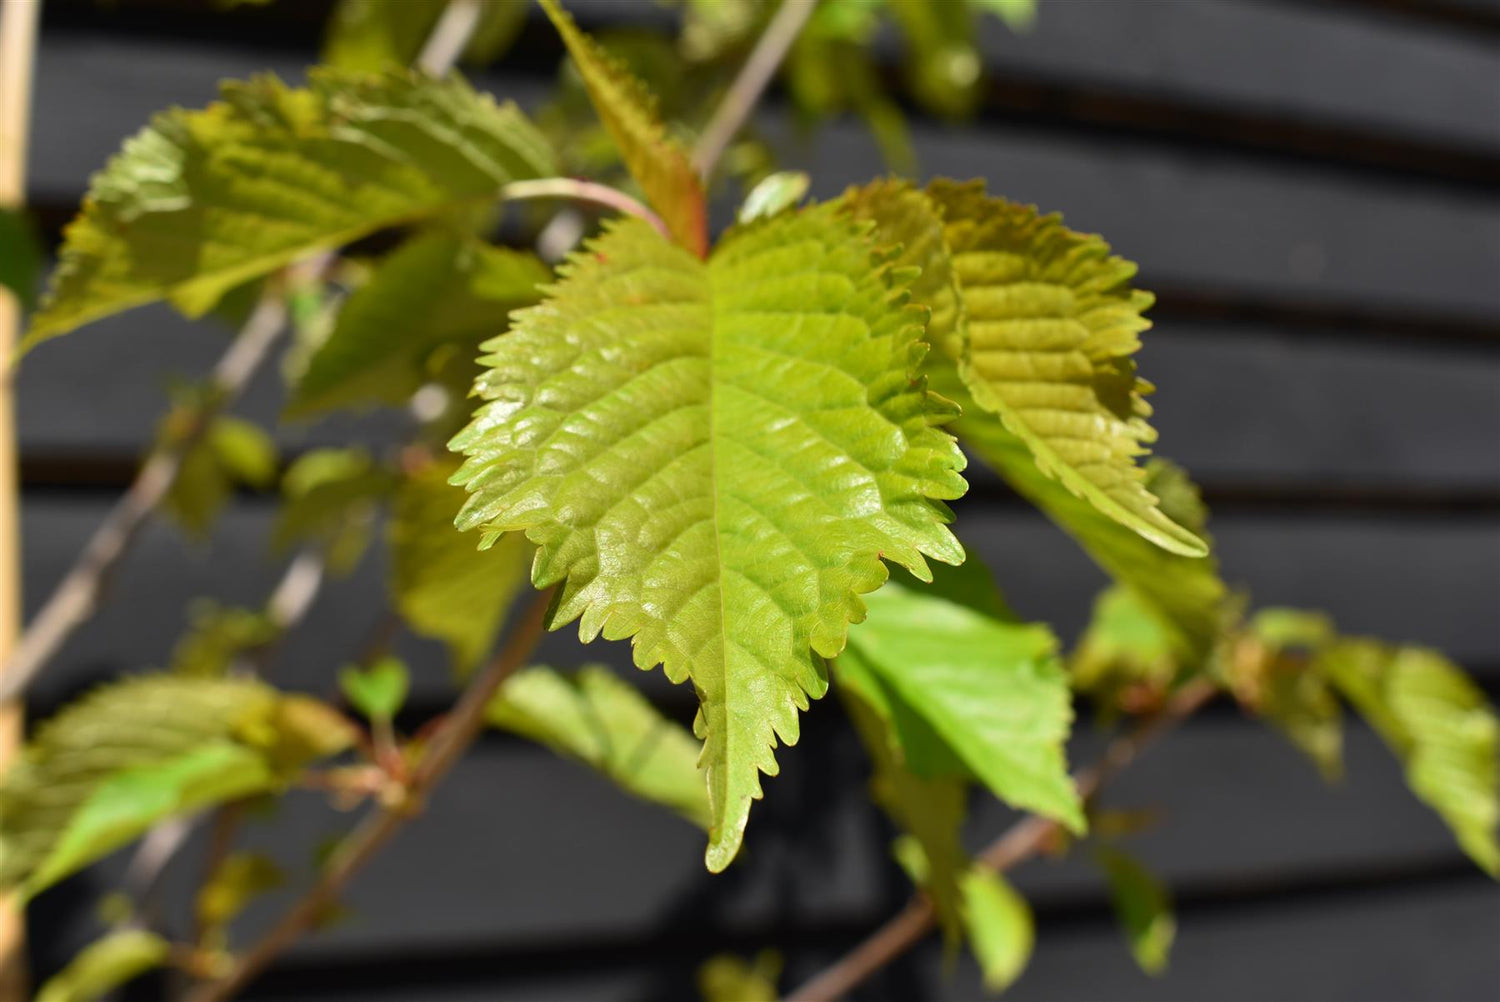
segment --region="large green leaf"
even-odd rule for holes
[[[1007,430],[1000,416],[978,406],[958,371],[969,327],[967,290],[961,290],[948,247],[946,225],[928,195],[901,182],[877,182],[845,193],[844,202],[856,217],[876,222],[880,241],[900,248],[896,263],[922,270],[912,287],[914,301],[931,309],[927,338],[936,348],[927,358],[926,372],[933,390],[958,403],[963,413],[951,426],[967,450],[1000,473],[1013,487],[1068,532],[1116,580],[1138,594],[1168,625],[1180,658],[1191,667],[1201,663],[1218,632],[1226,591],[1212,557],[1201,559],[1168,552],[1075,493],[1041,470],[1031,449],[1018,436]],[[1185,527],[1201,537],[1206,514],[1184,474],[1163,460],[1154,460],[1146,466],[1147,492],[1159,492],[1172,500],[1174,515],[1189,520]]]
[[[710,823],[706,784],[697,763],[702,746],[683,727],[663,717],[638,690],[603,667],[590,665],[567,677],[547,667],[528,668],[509,678],[486,710],[486,720],[494,726],[520,733],[601,772],[630,793],[667,806],[705,830]]]
[[[408,476],[397,486],[389,532],[391,555],[390,589],[395,608],[414,632],[446,643],[458,671],[472,669],[490,649],[517,592],[524,586],[532,548],[521,533],[508,534],[490,549],[477,550],[471,537],[455,529],[454,522],[467,497],[463,490],[447,482],[458,464],[444,459]]]
[[[555,173],[553,158],[541,136],[514,105],[499,106],[458,79],[436,81],[413,73],[349,74],[314,69],[305,88],[290,88],[270,75],[223,85],[221,101],[197,111],[174,109],[160,114],[95,176],[80,216],[69,226],[50,292],[26,336],[29,345],[115,312],[167,297],[193,317],[208,310],[226,290],[313,251],[339,246],[378,229],[438,214],[467,202],[492,198],[507,182]]]
[[[165,965],[170,957],[171,944],[157,934],[141,929],[127,929],[110,933],[86,947],[64,968],[41,986],[34,1002],[93,1002],[145,972]]]
[[[288,413],[299,416],[343,406],[378,403],[402,405],[449,360],[460,362],[471,381],[474,349],[481,340],[504,330],[511,310],[537,301],[539,286],[550,278],[550,271],[532,254],[492,246],[441,231],[413,238],[385,259],[343,305],[331,332],[312,355],[294,393]]]
[[[848,648],[838,661],[839,674],[890,716],[907,767],[922,776],[952,775],[956,762],[1011,805],[1055,817],[1078,833],[1086,828],[1081,804],[1066,767],[1065,746],[1073,713],[1067,678],[1056,656],[1056,638],[1044,627],[996,618],[933,594],[894,583],[867,598],[869,618],[851,631]]]
[[[339,751],[352,740],[346,724],[329,709],[306,697],[282,695],[255,680],[148,674],[103,687],[44,725],[0,783],[0,886],[18,886],[29,896],[134,838],[165,817],[274,788],[310,760]]]
[[[555,0],[538,0],[563,39],[581,75],[597,113],[608,130],[630,172],[675,239],[698,256],[706,256],[708,245],[706,201],[702,184],[683,146],[669,135],[657,117],[656,100],[632,74],[577,27],[572,18]]]
[[[957,564],[964,553],[944,524],[952,517],[941,500],[961,496],[963,457],[939,425],[953,412],[914,375],[925,349],[902,289],[858,225],[823,206],[733,230],[707,263],[667,241],[638,219],[619,222],[569,261],[549,300],[517,315],[513,331],[490,342],[477,392],[487,401],[452,445],[469,457],[456,478],[473,493],[458,522],[492,540],[504,531],[523,530],[541,547],[532,575],[538,588],[560,583],[550,624],[555,627],[580,616],[582,637],[634,638],[634,661],[645,669],[661,662],[673,682],[692,678],[703,705],[699,719],[714,817],[707,860],[711,870],[726,867],[737,849],[761,771],[775,774],[774,741],[796,742],[798,710],[827,689],[824,663],[843,649],[848,624],[864,615],[859,595],[877,589],[887,576],[882,557],[927,578],[926,556]]]
[[[998,415],[1005,428],[1024,442],[1042,471],[1103,512],[1170,552],[1202,557],[1208,550],[1200,538],[1163,515],[1136,460],[1156,437],[1146,420],[1151,411],[1143,396],[1152,388],[1137,377],[1132,357],[1149,322],[1142,315],[1154,297],[1129,285],[1137,266],[1112,255],[1102,239],[1067,230],[1056,215],[1043,216],[1034,208],[987,196],[981,183],[960,184],[939,180],[927,189],[944,222],[945,241],[966,310],[960,373],[980,408]]]
[[[1481,691],[1462,670],[1435,651],[1413,647],[1390,648],[1372,639],[1346,639],[1333,644],[1318,657],[1318,666],[1381,735],[1403,763],[1410,789],[1444,819],[1470,857],[1491,876],[1500,877],[1500,844],[1497,840],[1497,825],[1500,821],[1500,722]]]

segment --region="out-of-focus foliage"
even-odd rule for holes
[[[8,289],[15,295],[24,309],[29,308],[34,300],[42,267],[42,254],[34,226],[29,216],[22,210],[0,207],[0,287]]]
[[[349,666],[339,672],[339,686],[350,705],[370,720],[388,725],[405,703],[410,687],[410,675],[405,663],[398,658],[388,655],[365,667]]]
[[[222,947],[227,934],[227,926],[256,898],[283,885],[287,877],[276,863],[264,855],[248,852],[237,852],[226,855],[206,878],[195,898],[195,915],[204,941]]]
[[[202,413],[201,394],[194,392],[178,403],[159,424],[156,449],[172,449],[191,439],[164,502],[164,509],[191,536],[203,539],[238,486],[266,490],[276,481],[279,451],[269,434],[253,423],[227,415],[212,416],[206,429],[193,436]]]
[[[985,987],[995,993],[1003,992],[1020,976],[1030,959],[1035,939],[1034,923],[1030,909],[1024,898],[999,874],[980,868],[972,868],[964,876],[962,882],[964,925],[972,951],[980,967]]]
[[[365,72],[412,65],[447,5],[447,0],[339,0],[330,16],[324,38],[321,62],[341,70]],[[511,46],[524,22],[529,4],[528,0],[485,0],[480,6],[479,20],[464,48],[463,61],[483,64],[501,58]]]
[[[449,649],[455,668],[462,673],[474,667],[490,649],[516,593],[524,586],[533,549],[521,532],[509,533],[488,549],[478,550],[472,537],[454,530],[454,523],[467,498],[465,491],[447,482],[458,464],[447,457],[407,473],[396,489],[389,532],[391,555],[390,589],[393,605],[415,633],[442,641]]]
[[[281,632],[276,623],[263,611],[221,605],[211,600],[199,600],[190,609],[190,627],[174,647],[168,668],[172,673],[200,677],[216,677],[226,675],[239,657],[273,642]]]
[[[1132,954],[1143,971],[1158,976],[1166,970],[1176,932],[1176,922],[1168,889],[1134,858],[1116,849],[1099,848],[1094,856],[1107,877],[1116,914],[1126,935]]]
[[[283,501],[273,533],[274,546],[282,550],[306,543],[320,548],[330,569],[340,573],[354,569],[369,543],[379,504],[393,492],[397,481],[394,473],[377,465],[367,452],[360,448],[312,450],[298,458],[287,470],[282,479]]]
[[[35,1002],[94,1002],[147,971],[163,966],[169,958],[171,947],[168,941],[155,933],[140,929],[123,929],[110,933],[86,947],[63,969],[43,984],[35,995]]]
[[[33,894],[137,836],[162,819],[213,804],[276,789],[310,761],[342,751],[353,737],[337,713],[310,697],[283,694],[250,679],[216,679],[164,674],[139,676],[98,689],[44,724],[0,782],[0,885]]]
[[[28,346],[109,314],[166,297],[191,317],[207,312],[227,290],[318,250],[337,247],[379,229],[449,212],[475,200],[492,199],[506,182],[552,174],[556,166],[544,140],[514,105],[500,105],[456,79],[438,81],[403,71],[354,75],[323,68],[312,71],[307,88],[290,88],[270,75],[222,85],[222,100],[201,111],[176,109],[160,114],[94,177],[83,213],[69,226],[51,288],[26,337]]]
[[[700,967],[698,974],[699,989],[704,1002],[775,1002],[781,997],[776,987],[783,965],[780,955],[771,949],[759,952],[750,962],[734,955],[722,955],[711,958]]]
[[[667,806],[705,830],[710,826],[709,802],[698,760],[702,746],[686,729],[664,717],[637,689],[603,666],[588,666],[568,676],[546,667],[528,668],[509,678],[485,711],[490,725],[525,735],[604,774],[632,794]]]

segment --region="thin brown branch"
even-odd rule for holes
[[[749,117],[769,82],[814,10],[818,0],[784,0],[781,4],[700,136],[693,154],[694,167],[707,185],[722,154]]]
[[[618,189],[595,182],[570,178],[548,178],[511,182],[501,188],[500,197],[507,201],[538,199],[559,199],[595,204],[643,219],[665,237],[671,238],[670,231],[663,220],[647,206]]]
[[[784,998],[786,1002],[830,1002],[839,999],[917,944],[936,927],[936,913],[928,896],[919,893],[900,911],[855,948]],[[1218,690],[1209,680],[1200,678],[1181,688],[1160,710],[1136,730],[1112,742],[1098,761],[1075,776],[1079,797],[1090,800],[1121,771],[1134,762],[1145,749],[1212,699]],[[975,857],[977,864],[1001,873],[1040,853],[1062,830],[1053,819],[1032,815],[1016,823]]]
[[[432,740],[407,785],[407,795],[401,804],[385,807],[367,817],[335,850],[318,881],[275,925],[260,941],[239,957],[230,972],[222,978],[205,985],[189,996],[189,1002],[222,1002],[238,992],[332,907],[347,884],[417,812],[431,791],[446,776],[483,727],[485,708],[504,681],[527,661],[542,633],[550,593],[544,592],[537,596],[499,654],[473,679]]]

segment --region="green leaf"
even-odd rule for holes
[[[385,656],[365,668],[350,665],[339,672],[340,689],[353,707],[370,720],[389,723],[404,705],[410,686],[409,672],[404,662],[394,656]]]
[[[900,182],[879,182],[845,193],[844,202],[856,217],[876,222],[880,242],[899,247],[898,264],[922,269],[912,288],[914,301],[931,309],[927,340],[937,349],[928,356],[926,370],[932,389],[959,404],[962,414],[951,426],[967,450],[1000,473],[1008,483],[1077,540],[1098,564],[1156,611],[1172,630],[1179,657],[1188,667],[1202,663],[1219,631],[1226,591],[1212,559],[1199,559],[1168,552],[1042,472],[1025,442],[1007,430],[1001,418],[976,404],[958,370],[968,327],[966,295],[960,288],[949,252],[945,224],[927,195]],[[1201,534],[1206,513],[1186,477],[1175,466],[1158,459],[1146,465],[1146,492],[1161,491],[1179,516],[1192,521],[1187,527]]]
[[[1142,315],[1154,297],[1129,285],[1137,266],[1112,255],[1103,239],[1067,230],[1056,215],[1041,216],[1036,209],[985,195],[982,183],[961,184],[939,180],[927,189],[945,223],[945,240],[965,306],[964,351],[958,367],[979,408],[997,415],[1007,430],[1027,444],[1040,470],[1105,513],[1168,551],[1194,557],[1208,554],[1203,540],[1163,515],[1135,460],[1156,437],[1146,420],[1151,411],[1143,396],[1152,388],[1137,377],[1132,357],[1149,322]]]
[[[546,667],[528,668],[509,678],[485,711],[489,724],[524,735],[599,771],[633,795],[668,806],[699,827],[709,828],[710,816],[704,776],[696,764],[702,747],[685,729],[663,717],[639,691],[603,667],[590,666],[566,676]]]
[[[379,264],[364,285],[351,294],[339,312],[332,331],[312,355],[287,410],[290,416],[304,416],[340,407],[376,404],[405,405],[415,391],[438,374],[442,363],[456,354],[464,367],[465,389],[475,374],[471,363],[481,340],[505,331],[511,310],[538,301],[539,286],[550,279],[550,272],[533,254],[495,247],[444,232],[432,232],[412,238]]]
[[[206,879],[196,895],[195,910],[199,926],[210,940],[222,938],[224,928],[257,897],[285,884],[285,875],[277,864],[266,856],[255,853],[239,852],[227,855]]]
[[[1436,811],[1453,831],[1464,851],[1487,873],[1500,879],[1500,846],[1496,831],[1500,818],[1500,722],[1479,689],[1460,668],[1435,651],[1414,647],[1391,648],[1370,639],[1347,639],[1334,644],[1320,655],[1317,663],[1333,683],[1378,732],[1403,763],[1408,784],[1417,797]]]
[[[871,797],[915,843],[915,853],[907,843],[898,843],[897,854],[913,880],[925,889],[933,903],[946,943],[955,944],[962,935],[963,923],[960,879],[969,861],[960,839],[960,829],[966,812],[967,780],[960,776],[921,777],[907,767],[904,746],[895,730],[892,709],[879,685],[872,701],[866,694],[871,687],[864,676],[853,680],[841,674],[840,692],[873,765],[870,786]]]
[[[277,473],[278,453],[274,440],[255,424],[225,415],[216,415],[204,432],[183,456],[179,470],[164,499],[164,509],[191,536],[204,538],[236,488],[241,485],[261,489],[273,484]],[[183,403],[165,418],[158,435],[158,447],[169,446],[177,428],[188,418],[188,412],[195,404]]]
[[[704,189],[684,147],[669,135],[657,117],[657,101],[630,72],[577,27],[573,19],[556,0],[538,0],[563,40],[581,75],[597,113],[608,130],[630,172],[675,239],[698,257],[706,256],[708,248],[707,211]]]
[[[338,751],[349,744],[349,732],[317,714],[317,702],[306,697],[280,695],[260,682],[147,674],[101,688],[44,725],[0,783],[0,886],[19,887],[27,897],[132,839],[169,816],[275,788],[313,758]]]
[[[1035,939],[1034,925],[1031,911],[1024,898],[999,875],[990,870],[974,867],[966,874],[962,884],[965,924],[970,944],[981,970],[985,988],[997,993],[1004,991],[1021,975],[1030,959]]]
[[[978,103],[982,64],[974,43],[975,32],[972,14],[967,3],[948,0],[916,0],[912,2],[889,3],[888,9],[903,34],[907,52],[906,75],[913,92],[927,110],[949,118],[961,118],[972,114]]]
[[[541,136],[514,105],[499,106],[458,79],[439,81],[403,71],[359,75],[314,68],[306,88],[292,89],[270,75],[222,85],[222,100],[201,111],[174,109],[160,114],[95,176],[80,216],[67,229],[59,270],[26,338],[27,346],[118,311],[167,297],[191,317],[207,311],[226,290],[312,252],[342,245],[379,229],[440,214],[467,202],[492,199],[506,182],[556,173],[553,158]]]
[[[23,310],[30,309],[35,298],[38,279],[42,265],[42,254],[34,225],[24,210],[0,207],[0,287],[8,289],[15,295]]]
[[[704,1002],[776,1002],[781,996],[776,986],[782,972],[783,964],[780,954],[773,950],[763,950],[748,962],[736,956],[726,954],[713,957],[701,966],[698,973],[698,985]]]
[[[171,950],[170,944],[157,934],[140,929],[127,929],[110,933],[86,947],[62,970],[41,986],[34,1002],[93,1002],[147,971],[163,966],[167,963]]]
[[[541,547],[532,574],[538,588],[560,583],[550,621],[554,628],[581,616],[581,637],[634,638],[634,662],[644,669],[661,662],[674,683],[691,677],[703,704],[699,719],[714,817],[707,862],[721,871],[737,851],[752,800],[762,795],[757,772],[775,773],[774,742],[796,743],[799,710],[827,689],[824,662],[842,650],[848,625],[864,614],[859,595],[879,588],[887,574],[882,558],[929,577],[924,555],[957,564],[964,553],[944,524],[952,517],[942,501],[963,494],[962,455],[939,426],[952,411],[913,374],[924,350],[902,290],[857,226],[822,206],[732,231],[707,263],[668,242],[639,220],[621,220],[569,261],[549,300],[517,315],[513,332],[489,342],[476,392],[487,401],[451,445],[469,457],[455,478],[472,492],[458,525],[483,529],[488,543],[504,531],[523,530]]]
[[[1168,623],[1134,591],[1118,585],[1103,591],[1095,601],[1091,619],[1069,660],[1074,688],[1105,700],[1110,704],[1128,710],[1136,703],[1138,696],[1157,697],[1165,694],[1177,677],[1180,667],[1178,646]]]
[[[946,774],[955,758],[997,796],[1016,807],[1053,817],[1080,834],[1086,826],[1078,795],[1066,768],[1065,745],[1073,713],[1067,679],[1055,655],[1056,641],[1048,628],[990,617],[943,598],[893,584],[866,598],[870,617],[850,632],[849,646],[838,662],[841,679],[853,676],[860,691],[881,690],[893,721],[908,767],[922,776]]]
[[[273,545],[281,552],[301,543],[313,542],[322,548],[329,569],[345,574],[356,566],[368,543],[379,503],[394,490],[395,476],[376,465],[364,449],[318,449],[306,453],[291,464],[282,479],[283,502],[273,532]]]
[[[793,207],[805,197],[811,182],[809,174],[799,171],[789,171],[770,174],[759,182],[747,195],[738,213],[738,221],[743,224],[774,216]]]
[[[1114,849],[1100,848],[1095,853],[1096,860],[1107,876],[1116,915],[1125,932],[1134,958],[1144,972],[1151,975],[1159,975],[1166,970],[1176,931],[1176,925],[1170,894],[1167,888],[1131,856]]]
[[[201,677],[214,677],[226,674],[237,658],[274,640],[280,632],[275,622],[263,611],[223,606],[209,599],[194,603],[190,611],[190,628],[174,648],[167,670],[177,674]]]
[[[467,497],[463,490],[447,482],[458,465],[449,456],[405,477],[397,487],[389,533],[391,552],[390,592],[396,610],[415,633],[445,642],[458,671],[471,670],[490,650],[515,596],[525,585],[527,565],[533,550],[521,533],[506,534],[494,547],[478,551],[472,537],[460,532],[454,524]]]

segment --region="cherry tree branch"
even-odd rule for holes
[[[226,976],[205,985],[189,996],[188,1002],[223,1002],[245,986],[285,949],[311,927],[335,902],[344,888],[411,818],[415,817],[430,792],[446,776],[484,726],[484,710],[502,683],[527,662],[542,633],[550,592],[539,593],[497,657],[473,679],[433,739],[406,786],[406,794],[401,803],[385,806],[369,816],[334,850],[319,880],[275,925],[260,941],[240,956]]]
[[[814,10],[818,0],[784,0],[781,4],[700,136],[693,154],[693,164],[706,184],[722,154],[745,123],[769,82]]]
[[[919,893],[900,911],[855,948],[784,998],[786,1002],[831,1002],[840,998],[916,945],[936,927],[936,912],[929,897]],[[1181,688],[1161,709],[1136,730],[1113,741],[1096,763],[1076,775],[1075,780],[1080,797],[1087,801],[1139,757],[1144,750],[1212,699],[1218,690],[1208,679],[1199,678]],[[1038,854],[1062,830],[1057,820],[1031,815],[1015,824],[976,856],[977,865],[1001,873]]]

